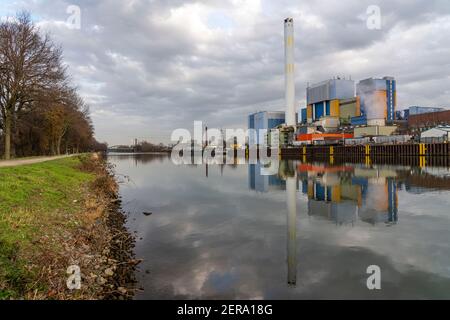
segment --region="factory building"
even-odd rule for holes
[[[408,108],[408,113],[407,111],[408,116],[411,115],[426,114],[424,113],[438,112],[446,110],[443,108],[429,107],[413,106]]]
[[[411,115],[408,118],[408,127],[415,129],[430,128],[441,125],[450,125],[450,110],[446,110],[444,111],[434,112]]]
[[[397,101],[396,94],[396,80],[392,77],[385,77],[380,79],[370,78],[362,80],[357,84],[356,91],[360,101],[361,114],[367,121],[367,125],[372,126],[385,126],[387,122],[391,122],[395,120],[395,114]]]
[[[340,117],[340,100],[354,99],[355,97],[354,80],[349,80],[337,78],[328,80],[307,87],[307,106],[306,111],[302,110],[302,122],[311,123],[318,121],[325,117],[333,117],[339,119]],[[304,118],[306,115],[306,122]]]
[[[351,119],[355,117],[360,116],[361,113],[360,108],[360,100],[359,96],[354,98],[348,99],[343,99],[339,101],[340,105],[339,110],[339,116],[341,125],[346,125],[351,124]]]
[[[248,129],[255,129],[255,135],[249,135],[249,146],[260,145],[264,144],[267,145],[267,133],[269,133],[270,129],[273,129],[285,123],[285,111],[262,111],[249,115],[248,120]],[[266,130],[266,133],[263,137],[261,130]]]

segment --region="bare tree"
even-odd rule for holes
[[[15,21],[8,21],[0,23],[0,108],[4,141],[4,157],[8,160],[11,156],[11,149],[12,129],[15,122],[23,113],[31,110],[38,97],[47,95],[51,92],[57,91],[66,85],[65,69],[62,64],[62,51],[52,43],[48,35],[43,36],[32,22],[28,13],[19,13]]]

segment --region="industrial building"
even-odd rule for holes
[[[387,127],[386,123],[392,123],[396,118],[396,82],[393,77],[375,78],[370,78],[360,81],[357,86],[355,96],[355,84],[354,80],[337,77],[308,86],[306,92],[307,107],[302,109],[300,113],[300,123],[296,120],[295,105],[295,68],[294,45],[294,27],[292,18],[286,18],[284,22],[285,66],[285,93],[286,111],[284,115],[280,112],[262,112],[250,115],[248,129],[256,129],[256,134],[249,137],[248,146],[261,145],[272,146],[277,139],[279,144],[287,147],[300,144],[341,140],[360,136],[385,134],[390,135],[396,130],[395,126]],[[354,135],[350,130],[349,125],[357,127],[358,135]],[[267,134],[261,135],[259,130],[266,130]]]
[[[444,111],[434,112],[412,115],[408,116],[408,126],[413,129],[430,128],[441,125],[450,125],[450,110],[446,110]]]
[[[394,77],[387,76],[380,78],[371,77],[360,81],[355,85],[355,80],[338,77],[306,86],[306,108],[302,108],[300,114],[300,121],[296,120],[295,105],[295,80],[294,37],[293,18],[288,18],[284,20],[285,60],[285,112],[273,112],[265,111],[256,113],[249,116],[248,125],[249,129],[255,129],[256,133],[249,138],[248,146],[262,145],[276,147],[281,146],[281,152],[290,153],[289,149],[307,145],[346,145],[345,140],[359,141],[366,138],[376,144],[386,144],[392,142],[396,144],[402,144],[418,138],[417,133],[422,129],[450,123],[450,111],[444,111],[440,108],[430,108],[418,106],[413,106],[404,111],[397,111],[397,83]],[[400,138],[389,140],[391,135],[404,135]],[[415,128],[416,134],[412,138],[411,133]],[[377,140],[384,136],[388,140]],[[261,134],[260,130],[265,130],[265,135]],[[365,154],[371,154],[369,149]]]
[[[340,78],[327,80],[307,87],[307,108],[301,110],[301,125],[298,131],[297,141],[308,141],[303,135],[319,134],[324,133],[329,134],[350,133],[347,126],[352,126],[354,130],[353,135],[357,137],[384,135],[390,135],[396,131],[397,127],[389,125],[396,119],[396,81],[393,77],[371,78],[361,80],[356,87],[356,97],[354,81]]]
[[[347,99],[343,99],[339,101],[339,116],[341,125],[350,125],[351,123],[351,119],[355,117],[360,116],[361,112],[360,109],[360,98],[358,97],[353,97],[355,98]]]
[[[339,120],[340,116],[340,106],[341,100],[355,99],[355,85],[353,80],[349,80],[337,78],[338,79],[330,79],[307,87],[307,109],[302,111],[302,122],[307,123],[311,123],[319,121],[325,117],[332,117]]]
[[[269,133],[270,129],[273,129],[285,123],[285,112],[281,111],[262,111],[249,115],[248,120],[248,129],[255,129],[255,135],[249,135],[249,146],[260,145],[267,145],[267,133]],[[266,130],[266,133],[263,137],[261,130]]]
[[[307,108],[301,110],[301,123],[306,124],[311,124],[322,120],[328,120],[332,118],[338,119],[338,124],[350,124],[355,126],[368,125],[372,125],[385,126],[387,122],[391,122],[395,120],[395,114],[397,102],[396,95],[396,80],[392,77],[385,77],[380,79],[374,78],[370,78],[360,81],[356,87],[356,97],[355,94],[355,84],[353,80],[341,79],[340,78],[327,80],[307,87]]]
[[[445,109],[443,108],[429,107],[415,106],[411,106],[413,107],[409,107],[406,113],[407,116],[411,115],[415,115],[428,113],[444,111]]]
[[[412,115],[417,115],[436,112],[445,111],[445,108],[430,107],[416,106],[412,106],[406,109],[396,111],[396,120],[408,120],[409,116]]]
[[[396,80],[392,77],[385,77],[381,78],[368,78],[359,82],[356,87],[356,93],[360,100],[361,116],[365,117],[368,126],[385,126],[387,122],[391,122],[395,120],[395,114],[397,102],[396,93]]]
[[[397,130],[396,126],[391,125],[396,119],[396,108],[397,104],[396,91],[396,80],[392,77],[384,77],[382,78],[370,78],[362,80],[356,85],[356,93],[360,103],[360,115],[351,118],[350,122],[354,129],[354,135],[356,138],[368,136],[391,135]]]

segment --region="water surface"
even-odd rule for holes
[[[137,236],[136,255],[144,260],[137,274],[139,285],[143,290],[136,295],[136,299],[402,299],[450,298],[450,170],[446,168],[417,168],[413,167],[354,164],[335,165],[282,160],[267,165],[175,166],[166,155],[143,155],[129,156],[109,156],[109,161],[116,164],[116,173],[130,177],[130,181],[120,184],[124,211],[129,214],[128,227]],[[366,272],[369,265],[378,265],[381,269],[381,290],[368,290],[366,283],[369,276]]]

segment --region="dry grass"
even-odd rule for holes
[[[123,282],[117,276],[118,264],[124,262],[113,259],[112,244],[117,236],[117,230],[111,227],[111,220],[118,213],[111,209],[116,200],[118,187],[107,166],[98,156],[85,155],[74,159],[67,159],[21,168],[13,168],[0,170],[0,178],[12,172],[14,176],[9,175],[9,181],[0,187],[0,201],[4,200],[0,206],[0,299],[98,299],[124,296]],[[67,288],[67,268],[72,265],[79,265],[82,275],[82,289],[72,291]],[[122,255],[125,260],[132,258],[128,251]],[[38,185],[29,184],[30,181],[43,183]],[[21,190],[16,194],[10,194],[17,190]],[[7,186],[15,186],[8,190]]]

